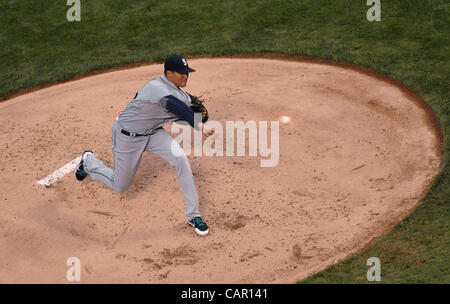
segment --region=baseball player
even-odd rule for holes
[[[188,224],[194,227],[194,231],[201,236],[208,234],[209,228],[202,218],[199,211],[199,200],[189,162],[184,152],[175,139],[162,128],[165,124],[182,119],[207,136],[214,134],[214,129],[208,131],[203,129],[203,124],[208,118],[208,113],[201,101],[181,89],[187,85],[189,73],[196,71],[189,67],[185,57],[175,54],[166,59],[164,65],[164,75],[151,80],[137,92],[135,96],[121,114],[116,118],[116,122],[112,126],[112,147],[114,162],[114,169],[109,168],[89,150],[84,151],[80,162],[76,169],[76,178],[81,181],[88,175],[94,180],[101,182],[118,192],[123,192],[128,188],[139,166],[143,152],[148,151],[160,156],[176,169],[179,183],[186,202],[186,216]]]

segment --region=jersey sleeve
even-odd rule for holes
[[[194,117],[194,111],[186,104],[182,101],[175,97],[171,95],[169,95],[161,98],[160,103],[163,108],[177,115],[180,119],[185,121],[194,128],[198,130],[198,126],[195,126]],[[200,118],[199,122],[200,120],[201,122],[201,116]]]

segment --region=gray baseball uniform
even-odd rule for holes
[[[185,107],[189,107],[191,101],[189,95],[162,76],[150,80],[143,88],[139,90],[135,97],[118,117],[112,127],[112,146],[114,162],[114,169],[109,168],[93,154],[87,156],[84,161],[84,167],[87,173],[95,180],[102,182],[116,191],[121,192],[128,188],[138,168],[144,151],[149,151],[165,159],[168,163],[176,168],[179,183],[186,202],[186,214],[187,220],[200,216],[198,195],[195,186],[193,176],[189,162],[184,152],[175,139],[162,128],[163,125],[180,119],[180,115],[175,114],[172,110],[174,105],[178,107],[181,106],[187,115],[191,115]],[[190,121],[191,127],[194,121]]]

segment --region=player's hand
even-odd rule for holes
[[[206,135],[208,137],[214,134],[215,134],[215,130],[214,128],[210,128],[208,127],[203,123],[202,122],[201,127],[202,133]]]
[[[206,130],[206,133],[204,130],[204,134],[208,137],[215,134],[215,129],[213,128],[209,130]]]

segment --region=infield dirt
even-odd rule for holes
[[[290,124],[280,124],[279,136],[280,152],[278,166],[266,168],[259,167],[261,157],[239,156],[189,156],[200,200],[202,215],[212,231],[205,237],[198,237],[185,221],[184,200],[177,181],[175,169],[155,155],[145,153],[138,171],[129,189],[120,194],[88,178],[79,183],[72,173],[46,188],[36,182],[76,157],[85,149],[92,149],[107,165],[112,166],[111,136],[110,126],[134,95],[147,81],[162,74],[162,63],[101,74],[34,91],[0,103],[0,156],[2,160],[0,171],[0,199],[2,210],[0,217],[0,283],[65,283],[68,257],[78,257],[81,262],[81,283],[291,283],[355,253],[390,229],[411,212],[441,167],[440,138],[428,108],[407,89],[377,75],[334,64],[258,58],[196,58],[188,62],[197,72],[191,74],[185,91],[202,97],[213,121],[277,121],[282,114],[291,117]]]

